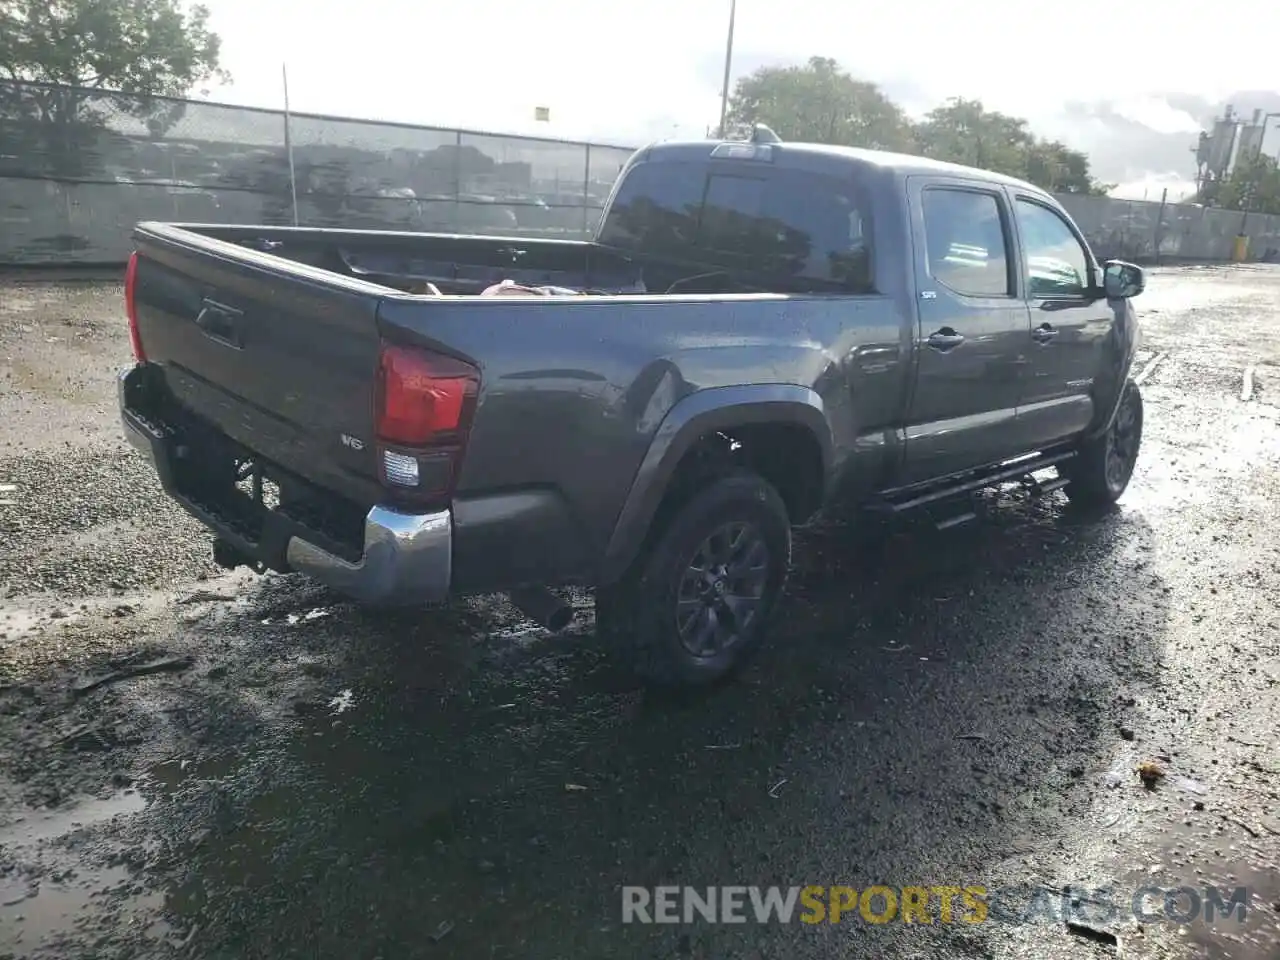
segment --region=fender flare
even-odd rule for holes
[[[1119,409],[1125,386],[1130,379],[1137,352],[1142,340],[1141,329],[1131,305],[1126,301],[1123,323],[1117,324],[1116,348],[1113,354],[1115,361],[1111,376],[1106,379],[1095,406],[1101,413],[1094,424],[1085,434],[1085,441],[1091,441],[1105,434],[1110,428]]]
[[[636,557],[679,462],[698,439],[707,433],[750,424],[787,423],[802,426],[812,434],[820,449],[824,480],[828,473],[832,452],[832,436],[822,399],[812,388],[786,384],[765,384],[707,388],[677,401],[661,421],[631,484],[606,548],[598,582],[609,583],[620,577]]]

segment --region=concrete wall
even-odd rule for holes
[[[1235,237],[1242,233],[1250,238],[1248,251],[1250,259],[1280,259],[1280,217],[1207,208],[1190,204],[1161,204],[1157,202],[1115,200],[1108,198],[1060,195],[1059,199],[1086,235],[1099,258],[1118,258],[1149,262],[1157,260],[1210,262],[1232,260]]]

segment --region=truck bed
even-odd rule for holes
[[[705,294],[766,291],[696,264],[647,260],[589,241],[375,231],[209,225],[174,224],[167,227],[226,242],[347,277],[363,279],[402,292],[420,292],[428,282],[447,295],[474,295],[503,280],[531,286],[557,286],[602,295],[689,292]]]

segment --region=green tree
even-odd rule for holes
[[[27,81],[31,86],[5,85],[0,109],[10,121],[36,121],[53,157],[80,167],[79,150],[103,123],[110,109],[143,119],[152,136],[160,136],[182,117],[183,105],[156,96],[178,97],[211,80],[229,80],[229,75],[219,67],[220,39],[208,26],[208,9],[201,5],[187,7],[179,0],[0,0],[0,80]]]
[[[1026,169],[1026,154],[1035,142],[1024,120],[986,109],[980,101],[953,97],[945,104],[930,111],[916,129],[916,137],[922,151],[927,156],[1015,176],[1024,176]]]
[[[916,137],[922,152],[936,158],[1015,176],[1056,192],[1104,195],[1109,187],[1095,181],[1090,172],[1088,156],[1059,142],[1036,138],[1024,119],[989,110],[978,100],[953,98],[945,104],[931,111],[916,128]]]
[[[876,85],[855,79],[830,58],[813,57],[804,66],[764,67],[738,80],[729,104],[728,121],[732,124],[765,123],[784,140],[833,144],[892,150],[909,149],[912,145],[911,126],[903,111],[880,91]]]
[[[1280,170],[1274,157],[1258,154],[1238,161],[1229,177],[1215,184],[1217,205],[1227,209],[1264,213],[1280,213]]]
[[[813,57],[803,66],[762,68],[738,80],[729,104],[728,121],[732,126],[763,122],[785,140],[834,144],[911,152],[1019,177],[1056,192],[1104,195],[1110,187],[1093,180],[1086,155],[1059,142],[1036,138],[1024,119],[986,109],[981,101],[955,97],[931,111],[916,125],[872,83],[857,80],[830,58]]]
[[[1037,140],[1027,148],[1025,156],[1025,168],[1020,175],[1025,179],[1053,192],[1105,196],[1114,185],[1102,184],[1091,177],[1089,159],[1084,153],[1069,148],[1057,141]]]
[[[0,0],[0,75],[10,79],[116,91],[128,94],[181,96],[205,81],[226,76],[219,68],[220,38],[208,28],[208,9],[198,4],[188,10],[177,0]]]

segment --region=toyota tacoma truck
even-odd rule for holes
[[[913,156],[788,142],[759,131],[744,142],[659,143],[639,150],[620,173],[594,238],[582,241],[256,226],[138,224],[126,278],[127,318],[136,364],[120,375],[119,398],[127,439],[153,463],[164,489],[214,533],[214,557],[222,566],[302,572],[355,599],[375,604],[427,604],[466,594],[503,592],[539,623],[561,629],[572,615],[554,588],[594,587],[598,633],[653,683],[695,685],[728,675],[760,641],[786,583],[794,527],[837,503],[891,515],[927,506],[942,526],[968,519],[971,492],[1016,479],[1094,507],[1116,502],[1129,482],[1141,442],[1143,401],[1130,373],[1140,334],[1131,301],[1145,288],[1142,269],[1119,260],[1099,264],[1077,226],[1050,194],[1017,179]],[[543,297],[478,296],[502,281],[551,291]]]

